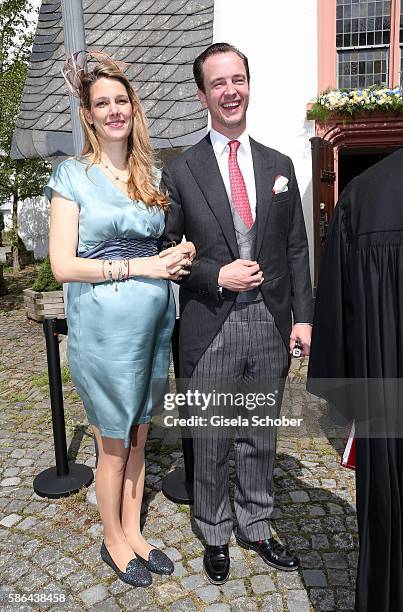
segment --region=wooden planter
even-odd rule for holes
[[[63,291],[38,292],[30,289],[23,290],[24,301],[26,308],[28,318],[41,322],[46,317],[65,318],[64,300]]]

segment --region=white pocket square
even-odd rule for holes
[[[288,191],[288,186],[287,186],[289,179],[284,176],[280,175],[279,175],[275,177],[275,182],[272,189],[273,194],[279,194]]]

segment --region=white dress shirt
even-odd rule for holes
[[[256,189],[252,155],[249,137],[247,131],[243,132],[237,139],[230,139],[211,128],[210,133],[211,141],[220,171],[230,202],[232,203],[230,185],[228,161],[229,159],[229,147],[228,143],[232,140],[238,140],[240,143],[237,153],[237,158],[238,164],[244,179],[248,195],[253,220],[255,221],[256,215]]]

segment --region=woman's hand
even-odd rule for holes
[[[190,273],[189,269],[196,254],[196,250],[194,244],[191,242],[183,242],[177,245],[167,248],[159,253],[159,258],[165,263],[166,269],[170,276],[168,277],[164,276],[164,278],[168,278],[171,280],[179,280]]]
[[[190,273],[189,268],[192,262],[187,251],[174,247],[169,253],[164,252],[163,256],[158,255],[150,257],[141,258],[134,261],[134,266],[130,266],[134,272],[134,276],[142,276],[157,279],[178,280]]]
[[[191,262],[192,262],[196,254],[196,250],[195,246],[192,242],[188,241],[187,242],[183,242],[175,246],[170,247],[164,250],[159,253],[159,257],[163,258],[172,253],[176,253],[181,252],[179,253],[187,254]]]

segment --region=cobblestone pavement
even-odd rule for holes
[[[354,508],[354,473],[340,467],[337,445],[324,438],[280,438],[275,473],[276,504],[273,524],[279,538],[301,557],[301,570],[290,574],[274,570],[265,565],[255,553],[240,549],[233,538],[230,543],[231,563],[231,579],[221,588],[206,582],[202,570],[203,547],[192,531],[189,508],[167,501],[161,491],[161,481],[170,470],[181,464],[180,444],[163,436],[162,428],[154,428],[147,445],[147,472],[144,504],[145,534],[154,544],[165,550],[175,562],[175,574],[169,578],[155,576],[152,588],[134,589],[120,582],[100,559],[99,552],[102,534],[98,511],[88,500],[86,490],[65,499],[53,500],[40,498],[33,492],[32,483],[34,476],[54,463],[44,341],[41,325],[27,321],[23,309],[16,307],[0,314],[0,413],[1,423],[0,446],[0,610],[88,610],[107,612],[120,610],[236,612],[253,610],[301,612],[312,610],[352,610],[357,552],[356,518]],[[80,462],[94,467],[94,446],[80,401],[68,377],[68,372],[63,371],[67,434],[70,456]],[[293,379],[305,378],[306,364],[295,361],[292,370]]]

